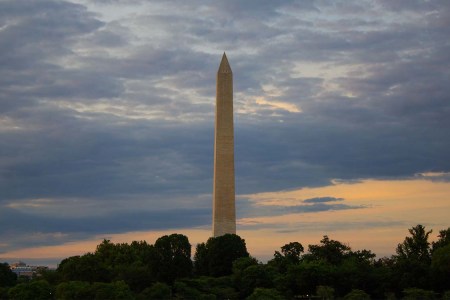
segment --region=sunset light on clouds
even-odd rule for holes
[[[62,1],[7,0],[0,3],[0,261],[56,265],[63,258],[92,251],[105,238],[115,242],[146,240],[151,244],[160,236],[176,232],[187,235],[193,247],[211,237],[215,86],[216,73],[222,54],[226,51],[234,76],[236,195],[238,231],[253,256],[265,261],[285,243],[297,241],[305,245],[318,243],[324,234],[349,245],[354,249],[370,249],[379,257],[390,256],[412,226],[422,224],[433,231],[431,237],[435,240],[439,230],[450,227],[450,56],[449,34],[450,4],[446,1],[291,1],[158,1],[84,0]]]

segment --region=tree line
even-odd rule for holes
[[[409,229],[409,235],[397,246],[395,255],[377,259],[375,254],[368,250],[353,251],[348,245],[324,236],[317,245],[308,245],[306,250],[300,242],[291,242],[281,247],[267,263],[261,263],[247,252],[245,240],[237,235],[228,234],[223,236],[210,238],[206,242],[196,245],[195,255],[191,258],[191,244],[186,236],[179,234],[160,236],[153,245],[143,241],[129,243],[111,243],[108,239],[101,242],[93,253],[70,257],[61,261],[56,270],[44,270],[31,279],[17,278],[6,263],[0,264],[0,299],[251,299],[450,299],[450,228],[440,231],[436,242],[429,243],[430,232],[422,224]]]

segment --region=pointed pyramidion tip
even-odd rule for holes
[[[230,66],[226,55],[224,51],[224,53],[219,67],[218,73],[232,73],[231,67]]]

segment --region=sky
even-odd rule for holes
[[[394,255],[396,246],[408,235],[408,229],[420,223],[433,231],[431,238],[436,240],[438,232],[450,226],[450,2],[446,0],[307,0],[301,1],[289,0],[189,0],[84,0],[62,1],[40,0],[0,0],[0,261],[55,265],[63,258],[92,251],[105,238],[115,242],[146,240],[151,243],[164,234],[179,233],[187,235],[193,247],[211,237],[214,119],[216,74],[223,52],[227,53],[234,77],[234,99],[237,233],[245,239],[250,253],[262,261],[270,259],[275,251],[288,242],[297,241],[305,245],[318,244],[324,234],[348,245],[355,250],[370,249],[380,257]]]

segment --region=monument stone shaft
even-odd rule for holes
[[[217,237],[228,233],[232,234],[236,233],[235,191],[234,160],[234,137],[233,114],[233,75],[226,55],[224,52],[217,74],[216,90],[215,138],[214,151],[214,172],[213,195],[213,236]]]

